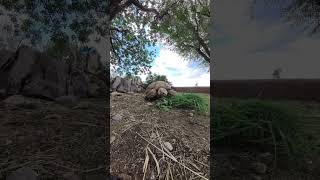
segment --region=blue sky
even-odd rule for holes
[[[280,66],[283,70],[281,78],[320,78],[320,72],[316,65],[318,61],[319,53],[318,46],[320,43],[319,35],[311,37],[304,31],[302,31],[303,27],[294,27],[284,20],[280,13],[281,6],[268,5],[264,4],[262,0],[257,0],[258,4],[254,10],[255,17],[251,19],[250,12],[250,4],[251,0],[233,1],[235,0],[226,0],[222,1],[216,1],[214,12],[216,17],[212,27],[215,53],[215,59],[214,70],[212,67],[212,72],[214,79],[263,79],[272,78],[272,71]],[[286,6],[291,0],[287,0],[282,2],[282,7]]]
[[[169,81],[172,82],[173,86],[179,87],[184,86],[195,86],[196,82],[200,86],[210,86],[210,77],[209,68],[206,68],[197,63],[193,61],[189,61],[180,56],[179,54],[171,50],[163,44],[159,44],[155,47],[149,47],[150,50],[155,50],[157,51],[155,59],[152,64],[151,73],[157,73],[162,75],[166,75]],[[139,75],[144,81],[147,75]]]

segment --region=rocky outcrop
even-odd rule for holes
[[[27,46],[22,46],[16,51],[0,50],[0,89],[4,91],[5,96],[19,94],[27,96],[42,97],[42,98],[53,99],[62,96],[70,95],[79,97],[102,96],[107,95],[107,89],[106,78],[103,73],[103,67],[99,60],[99,55],[94,53],[89,53],[85,56],[78,56],[66,59],[58,59],[51,57],[45,53],[39,52]]]
[[[113,91],[125,93],[136,92],[138,93],[143,91],[142,83],[141,79],[140,79],[136,77],[130,79],[126,79],[119,77],[121,76],[115,76],[111,81],[111,90]]]
[[[166,82],[162,81],[156,81],[148,85],[148,87],[146,89],[146,99],[151,100],[152,100],[164,97],[170,95],[168,96],[172,96],[176,95],[176,91],[173,90],[171,86],[171,85]]]

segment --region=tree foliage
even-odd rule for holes
[[[164,4],[164,9],[167,9],[166,14],[159,23],[153,23],[153,28],[154,32],[159,33],[161,38],[165,40],[170,45],[181,55],[187,59],[200,61],[206,64],[210,64],[210,56],[209,35],[208,30],[210,19],[210,13],[209,0],[192,0],[188,1],[184,0],[167,0]]]
[[[296,26],[304,27],[305,31],[309,32],[310,35],[320,32],[320,0],[292,0],[288,1],[272,0],[265,0],[263,1],[265,4],[277,6],[281,9],[281,13],[284,18],[286,22],[288,22],[293,25]],[[253,0],[253,2],[252,0],[253,9],[257,3],[257,0]]]
[[[152,83],[152,82],[159,81],[163,81],[168,83],[170,84],[172,83],[168,80],[166,75],[162,75],[155,73],[152,74],[151,72],[150,74],[147,75],[149,76],[147,76],[145,84],[148,85]]]
[[[65,47],[70,44],[75,47],[85,47],[92,42],[99,43],[110,35],[111,49],[111,59],[110,63],[116,67],[117,74],[135,74],[148,72],[155,53],[150,49],[159,38],[156,34],[160,34],[162,39],[166,39],[176,50],[184,56],[193,59],[203,59],[209,63],[209,54],[207,29],[209,14],[208,0],[104,0],[52,0],[48,1],[34,0],[2,0],[0,5],[7,10],[19,14],[17,16],[24,17],[23,22],[14,29],[18,31],[15,35],[19,40],[28,39],[34,47],[42,48],[49,47],[56,49],[59,55],[63,54],[60,50],[68,49]]]

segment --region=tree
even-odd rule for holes
[[[135,74],[148,72],[150,65],[153,60],[154,53],[147,48],[152,46],[157,38],[154,33],[160,32],[161,35],[169,34],[164,30],[172,25],[176,28],[180,27],[186,31],[186,36],[178,37],[176,32],[168,31],[170,36],[166,39],[172,39],[172,43],[181,54],[197,59],[196,51],[204,56],[208,62],[209,49],[207,48],[206,21],[204,17],[209,18],[208,1],[200,0],[192,1],[191,5],[185,0],[102,0],[53,0],[49,1],[31,0],[6,0],[0,2],[0,4],[8,10],[13,11],[21,16],[27,16],[16,30],[22,29],[22,33],[18,33],[21,40],[28,39],[33,46],[42,49],[50,42],[59,45],[61,49],[69,49],[64,47],[70,44],[75,47],[82,47],[95,45],[99,52],[104,54],[102,57],[105,63],[115,65],[116,69],[119,74]],[[167,19],[173,13],[180,24],[175,24]],[[111,61],[109,61],[109,54],[108,44],[111,44]],[[150,30],[151,25],[158,24],[158,27]],[[196,31],[196,37],[190,35]],[[188,12],[188,16],[182,16],[186,12]],[[188,17],[195,19],[189,21]],[[184,11],[184,7],[189,9]],[[193,42],[198,39],[198,43]]]
[[[292,25],[299,26],[303,26],[305,29],[307,31],[312,35],[319,32],[320,30],[320,0],[291,0],[288,5],[288,1],[284,1],[274,0],[273,1],[269,0],[270,1],[262,1],[266,4],[267,3],[276,6],[280,7],[282,16],[284,17],[286,21],[291,23]],[[256,5],[256,0],[252,0],[252,9],[257,6]]]
[[[172,46],[174,50],[175,50],[187,59],[200,61],[208,65],[210,62],[210,52],[209,37],[208,28],[210,20],[209,0],[192,0],[188,1],[178,0],[167,0],[164,5],[164,9],[168,9],[165,16],[158,22],[153,23],[153,29],[155,33],[159,33],[161,38],[163,39]]]
[[[284,11],[284,16],[288,19],[286,20],[292,21],[298,25],[306,25],[307,30],[309,30],[311,34],[318,33],[320,30],[320,0],[294,0]]]
[[[155,73],[154,74],[150,73],[149,73],[146,79],[145,86],[147,86],[153,82],[158,81],[163,81],[169,83],[171,85],[173,84],[170,82],[169,81],[166,76],[167,75],[162,75]]]
[[[57,43],[61,49],[70,43],[77,47],[94,43],[98,44],[102,41],[111,42],[112,49],[111,64],[116,64],[119,72],[127,72],[135,74],[140,71],[147,71],[152,60],[152,52],[147,51],[146,47],[151,45],[151,41],[146,35],[145,27],[146,23],[141,25],[142,22],[146,22],[154,16],[151,13],[156,17],[159,13],[153,8],[146,7],[146,1],[130,0],[88,0],[84,1],[80,0],[50,0],[52,1],[26,0],[21,1],[13,0],[0,1],[2,7],[20,17],[27,16],[15,30],[21,29],[22,31],[16,33],[16,38],[19,34],[20,40],[28,39],[33,46],[42,50],[50,41],[55,47]],[[107,57],[109,52],[106,46],[102,48]],[[109,59],[106,57],[105,63],[109,64]]]

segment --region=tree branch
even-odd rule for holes
[[[140,0],[128,0],[139,9],[142,11],[147,12],[151,12],[157,15],[156,16],[156,17],[160,17],[160,13],[154,8],[149,8],[145,6],[142,5],[139,1]]]
[[[120,29],[116,27],[110,27],[110,31],[116,31],[122,33],[126,33],[124,34],[130,33],[130,30],[126,29]]]
[[[203,52],[202,52],[200,48],[197,48],[195,49],[199,54],[200,55],[204,58],[206,62],[210,63],[210,57],[206,54]]]

